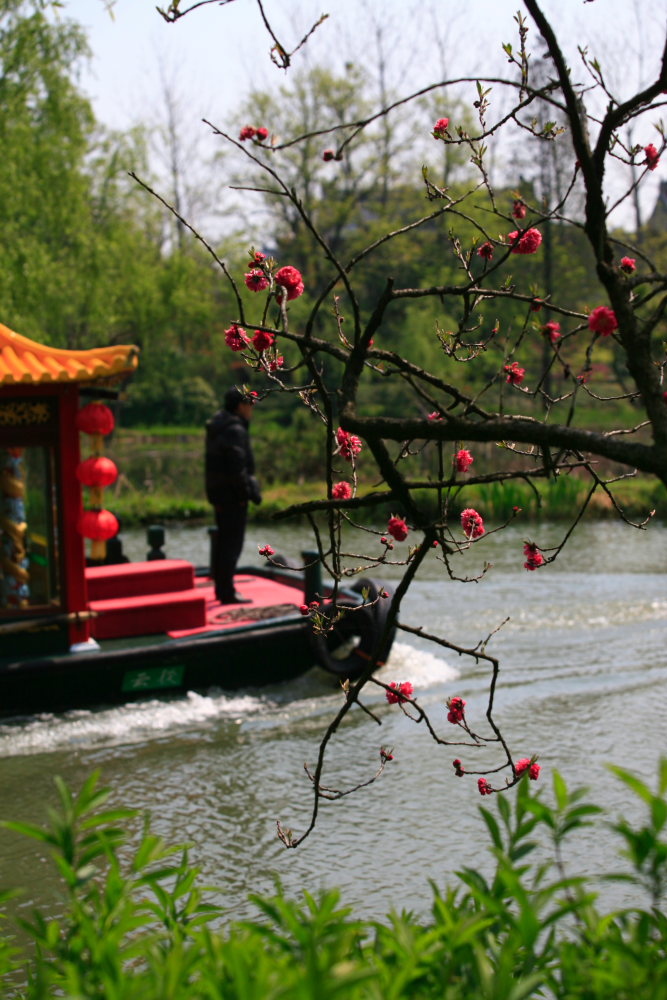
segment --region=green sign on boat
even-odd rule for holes
[[[128,671],[123,675],[122,692],[132,692],[145,690],[171,688],[181,686],[185,667],[181,664],[180,666],[149,668],[138,670]]]

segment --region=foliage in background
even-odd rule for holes
[[[3,238],[0,254],[0,321],[28,337],[59,346],[83,347],[135,342],[142,350],[140,369],[128,389],[122,420],[128,426],[201,424],[217,407],[225,388],[249,377],[225,348],[223,334],[233,301],[210,255],[179,225],[176,240],[169,235],[164,209],[127,176],[130,168],[161,189],[148,164],[148,125],[123,133],[108,133],[95,121],[91,105],[78,88],[78,70],[88,54],[84,31],[65,16],[54,19],[40,2],[7,0],[0,13],[0,134],[4,152],[0,170],[0,196],[3,206]],[[405,110],[362,132],[341,161],[322,161],[319,138],[309,138],[282,154],[287,180],[298,188],[304,205],[334,251],[344,257],[359,251],[398,219],[403,223],[418,217],[429,205],[411,181],[426,163],[433,183],[447,183],[455,198],[469,186],[473,169],[463,147],[415,140],[414,113]],[[278,89],[249,93],[240,121],[267,121],[280,136],[306,135],[310,130],[335,127],[368,114],[376,95],[372,68],[351,67],[344,76],[316,64],[289,76]],[[443,217],[380,248],[355,276],[362,308],[376,299],[388,272],[404,287],[456,281],[460,266],[450,242],[451,220]],[[596,277],[582,232],[554,220],[543,225],[551,234],[551,276],[547,279],[542,261],[521,260],[522,274],[572,310],[589,307]],[[299,266],[310,289],[321,284],[328,264],[290,200],[266,197],[248,218],[248,228],[266,251]],[[440,345],[423,331],[456,325],[456,314],[425,298],[419,303],[396,303],[387,315],[377,344],[431,368],[439,363]],[[479,365],[471,367],[469,390],[479,386],[499,362],[494,353],[522,321],[510,301],[496,302],[486,310],[485,322],[502,330]],[[521,164],[522,190],[502,180],[497,204],[507,214],[517,193],[536,206],[544,196],[543,165]],[[263,403],[267,421],[283,428],[285,439],[305,433],[297,402],[270,397]],[[388,378],[381,387],[369,388],[363,400],[368,413],[413,403],[400,379]],[[489,196],[480,189],[460,206],[458,239],[474,241],[477,223],[490,217]],[[626,375],[610,350],[601,350],[595,364],[595,378],[603,396],[616,391]],[[543,315],[531,318],[530,333],[516,358],[533,378],[541,363]],[[446,99],[451,116],[466,130],[474,127],[468,110],[453,92],[424,97],[419,107],[426,120]],[[215,250],[225,255],[247,301],[242,279],[248,247],[235,240]],[[321,458],[310,445],[299,457],[298,472],[305,480],[322,476]],[[608,409],[588,397],[580,410],[590,426],[608,427]],[[645,229],[643,248],[664,260],[665,234]],[[267,447],[262,466],[270,482],[282,477],[273,463],[274,449]],[[306,315],[304,303],[292,307],[295,322]],[[516,263],[513,258],[501,274],[509,282]],[[527,414],[536,411],[534,401],[520,399]],[[389,81],[385,99],[394,97]]]
[[[490,864],[458,870],[455,882],[442,888],[434,886],[430,918],[420,918],[407,911],[393,911],[377,921],[358,920],[333,890],[292,900],[282,894],[251,897],[258,914],[256,919],[224,923],[224,913],[209,903],[185,849],[168,848],[145,821],[142,836],[130,840],[127,829],[138,822],[136,811],[108,806],[109,790],[99,790],[97,773],[91,776],[77,795],[56,778],[61,808],[50,810],[48,827],[18,822],[4,823],[9,830],[32,838],[56,865],[62,885],[62,912],[54,917],[36,909],[30,917],[15,917],[26,945],[13,938],[6,919],[0,943],[0,979],[7,1000],[37,1000],[56,995],[68,1000],[266,1000],[282,998],[310,1000],[402,1000],[406,997],[463,1000],[526,1000],[541,997],[563,1000],[659,1000],[667,998],[667,919],[661,907],[667,885],[667,761],[661,762],[656,790],[620,767],[612,769],[634,797],[631,821],[621,817],[611,824],[621,843],[626,867],[599,878],[621,884],[632,903],[610,913],[601,912],[594,883],[569,869],[579,850],[581,829],[608,822],[603,810],[585,800],[583,790],[569,792],[562,778],[554,773],[552,806],[531,792],[525,777],[513,802],[497,796],[496,807],[479,809],[489,834]],[[0,899],[6,908],[12,892],[5,890]],[[403,874],[396,869],[397,888]]]

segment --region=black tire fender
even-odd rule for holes
[[[390,587],[370,578],[362,578],[354,583],[350,588],[361,595],[363,590],[368,590],[368,600],[377,602],[366,607],[356,608],[360,602],[343,595],[338,601],[339,607],[349,606],[357,609],[345,614],[328,635],[312,635],[316,663],[328,672],[342,679],[356,680],[367,667],[378,639],[385,629],[391,600],[377,597],[381,589],[390,594]],[[383,644],[378,657],[378,666],[383,665],[389,655],[396,631],[394,626]],[[340,655],[340,650],[352,642],[356,643],[346,655]]]

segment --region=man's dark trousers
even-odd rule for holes
[[[233,603],[235,595],[234,578],[234,571],[243,547],[248,508],[248,503],[234,503],[214,506],[218,536],[215,548],[215,563],[212,574],[215,580],[216,596],[221,603]]]

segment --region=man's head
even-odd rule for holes
[[[247,421],[251,419],[253,412],[255,397],[250,394],[246,394],[234,386],[225,394],[224,401],[224,407],[227,411],[238,414]]]

